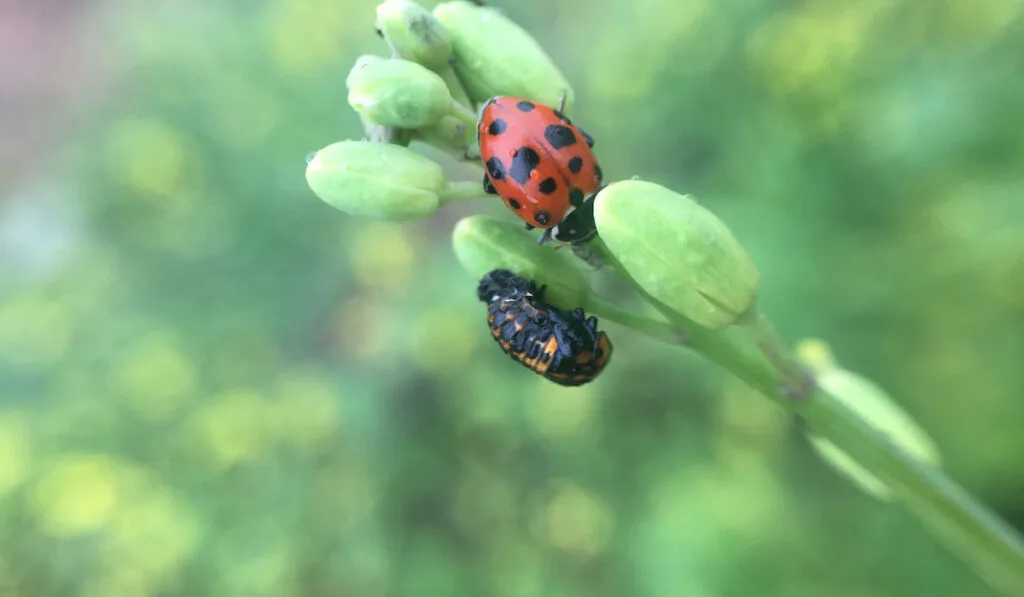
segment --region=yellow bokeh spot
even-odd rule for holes
[[[156,486],[147,488],[124,500],[123,506],[118,508],[108,528],[112,563],[140,572],[148,579],[158,580],[179,568],[198,545],[201,527],[192,509],[164,488]]]
[[[105,525],[118,507],[118,494],[115,463],[107,457],[100,455],[72,454],[60,458],[44,470],[32,492],[31,505],[46,532],[59,537],[76,535],[91,532]]]
[[[346,32],[365,25],[364,14],[351,14],[358,3],[341,3],[330,0],[279,0],[270,5],[265,16],[266,31],[270,54],[277,64],[285,70],[300,73],[321,68],[332,63],[343,53],[342,40],[347,38]]]
[[[478,321],[466,317],[466,313],[449,307],[438,307],[424,311],[415,325],[412,347],[413,357],[421,368],[431,373],[454,372],[460,370],[470,358],[476,346],[479,329],[476,325]]]
[[[224,468],[260,457],[274,438],[268,424],[268,403],[259,393],[247,390],[232,390],[212,398],[209,404],[197,412],[194,419],[195,432],[208,462],[219,468]]]
[[[355,232],[350,243],[349,252],[355,280],[362,288],[399,293],[406,292],[410,283],[417,249],[410,240],[408,227],[396,224],[381,222],[370,222],[359,227]]]
[[[1020,15],[1023,4],[1020,0],[947,0],[937,5],[945,12],[944,19],[954,31],[953,37],[958,40],[970,42],[985,41],[994,42],[1004,29]]]
[[[608,542],[613,521],[609,509],[606,504],[596,496],[573,484],[562,484],[555,492],[545,509],[545,523],[546,537],[549,543],[558,548],[582,556],[591,556],[602,551]]]
[[[397,332],[397,313],[392,309],[362,297],[355,297],[341,304],[334,317],[331,327],[332,343],[344,352],[343,359],[367,360],[384,355],[390,348]]]
[[[64,305],[56,301],[40,297],[20,297],[0,305],[0,362],[6,361],[16,366],[31,367],[46,366],[58,360],[67,350],[72,334],[72,319]]]
[[[863,45],[867,42],[876,23],[893,8],[890,0],[867,0],[838,8],[834,6],[797,13],[782,13],[764,23],[751,37],[747,48],[750,60],[764,71],[765,76],[776,92],[786,94],[838,94],[847,80],[847,70],[854,65]]]
[[[112,126],[107,143],[107,166],[112,178],[144,195],[154,196],[162,202],[179,200],[189,194],[181,193],[188,152],[186,140],[181,133],[164,123],[155,120],[138,118],[129,118],[117,122]]]
[[[24,480],[31,466],[31,443],[28,426],[23,416],[10,412],[0,413],[0,497],[19,486]]]
[[[280,438],[300,447],[311,449],[321,446],[332,437],[337,427],[337,406],[339,398],[338,389],[334,383],[319,374],[308,372],[286,374],[278,379],[275,385],[275,395],[277,400],[273,405],[273,427]]]
[[[127,403],[148,420],[162,420],[179,409],[191,396],[196,376],[195,364],[182,352],[175,337],[161,333],[155,333],[144,339],[134,349],[124,366],[115,373],[117,386]]]
[[[223,74],[217,83],[218,87],[207,95],[213,103],[211,110],[211,128],[218,132],[218,139],[235,148],[244,149],[258,145],[269,137],[281,117],[282,109],[274,94],[251,81],[237,75]]]
[[[537,390],[528,398],[527,407],[529,417],[534,426],[548,437],[561,438],[583,435],[592,431],[597,403],[597,395],[589,385],[570,388],[560,386],[539,377],[536,381]]]

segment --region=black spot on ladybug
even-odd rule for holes
[[[582,191],[574,188],[570,191],[569,198],[570,203],[573,207],[577,207],[581,206],[584,200],[584,195]]]
[[[546,195],[550,195],[556,190],[557,186],[556,181],[551,177],[545,179],[540,183],[538,188],[540,192]]]
[[[534,219],[541,225],[546,225],[548,222],[550,217],[548,213],[543,211],[537,211],[534,215]]]
[[[488,133],[495,136],[502,134],[507,128],[507,124],[502,118],[497,118],[492,121],[488,127]]]
[[[570,159],[568,163],[568,166],[572,174],[576,174],[582,169],[583,163],[583,159],[577,156]]]
[[[554,149],[560,149],[564,147],[572,145],[576,143],[576,136],[568,126],[553,124],[546,127],[544,133],[545,138]]]
[[[594,168],[595,176],[598,181],[601,181],[603,178],[603,174],[601,169],[599,165],[595,163]]]
[[[535,106],[532,102],[526,101],[519,101],[516,106],[520,111],[525,112],[529,112],[533,110]]]
[[[484,192],[490,194],[496,194],[497,192],[490,179],[487,174],[484,174],[482,183]]]
[[[517,182],[522,185],[527,183],[533,170],[536,168],[540,161],[538,153],[530,147],[522,147],[514,152],[515,155],[508,173]]]
[[[505,167],[501,160],[495,157],[491,157],[486,163],[487,170],[493,180],[497,180],[499,181],[504,179],[506,172]]]
[[[513,199],[509,199],[508,204],[512,209],[517,211],[521,209],[521,205],[517,200]]]

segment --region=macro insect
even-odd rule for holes
[[[479,299],[488,304],[488,322],[492,335],[502,349],[513,359],[549,380],[564,386],[578,386],[592,381],[603,371],[611,356],[612,346],[606,334],[598,329],[596,316],[587,318],[583,310],[578,308],[569,313],[544,302],[544,286],[539,287],[532,281],[516,275],[511,270],[492,270],[480,280],[477,293]]]
[[[483,107],[477,126],[477,137],[480,155],[485,169],[483,191],[500,196],[507,207],[525,222],[528,229],[542,228],[541,245],[551,240],[570,243],[582,243],[595,235],[592,199],[602,185],[602,171],[592,150],[595,141],[590,135],[570,121],[563,113],[565,96],[557,109],[522,98],[503,96],[490,99]]]

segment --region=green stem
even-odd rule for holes
[[[447,66],[435,72],[436,72],[446,84],[454,100],[462,106],[471,106],[472,104],[454,70],[451,66]]]
[[[815,382],[809,372],[799,363],[779,336],[771,323],[755,305],[737,321],[737,325],[746,332],[748,336],[758,347],[767,360],[776,368],[782,380],[782,390],[785,395],[795,399],[805,398],[813,390]]]
[[[453,181],[444,189],[439,194],[439,199],[440,205],[444,205],[450,202],[454,201],[479,198],[485,195],[480,182],[460,181]]]
[[[477,115],[468,107],[457,100],[453,100],[451,115],[458,119],[467,126],[467,129],[475,134],[477,121]]]
[[[672,323],[687,334],[692,348],[732,373],[788,411],[801,417],[820,435],[830,441],[895,491],[933,534],[973,567],[980,576],[1009,595],[1024,596],[1024,542],[1018,533],[939,470],[919,461],[894,444],[824,389],[816,387],[802,400],[793,400],[786,392],[786,384],[782,374],[793,360],[763,314],[758,314],[751,334],[751,326],[735,327],[719,332],[703,328],[665,306],[641,289],[602,242],[596,241],[590,245]],[[756,348],[751,336],[761,339],[761,349]]]
[[[582,306],[585,311],[599,317],[631,328],[659,341],[675,345],[686,345],[689,337],[677,327],[669,323],[640,316],[628,310],[593,295],[589,295]]]

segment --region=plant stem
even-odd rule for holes
[[[661,342],[676,345],[686,345],[689,337],[677,327],[667,322],[655,320],[637,315],[630,311],[597,297],[589,295],[582,306],[585,311],[599,317],[631,328]]]
[[[455,72],[451,65],[436,71],[446,84],[454,100],[464,106],[472,106],[471,102]]]
[[[763,315],[757,312],[755,321],[719,332],[703,328],[662,304],[640,288],[605,245],[599,240],[589,245],[673,324],[689,336],[689,346],[736,376],[785,409],[803,418],[818,434],[827,439],[894,490],[934,535],[941,540],[983,578],[1009,595],[1024,596],[1024,542],[1018,533],[939,470],[921,462],[908,454],[821,387],[813,387],[804,400],[794,400],[787,392],[786,374],[792,374],[789,363],[797,363]]]
[[[467,126],[468,131],[473,131],[475,136],[477,120],[477,116],[470,108],[456,100],[453,99],[451,115],[458,119]]]
[[[809,395],[813,390],[815,382],[809,372],[801,365],[778,335],[771,323],[755,305],[737,321],[737,325],[741,327],[758,347],[767,360],[776,368],[782,380],[782,390],[784,394],[794,399],[802,399]]]
[[[439,194],[439,199],[441,206],[453,201],[478,198],[485,196],[480,182],[460,181],[453,181],[443,190]]]

